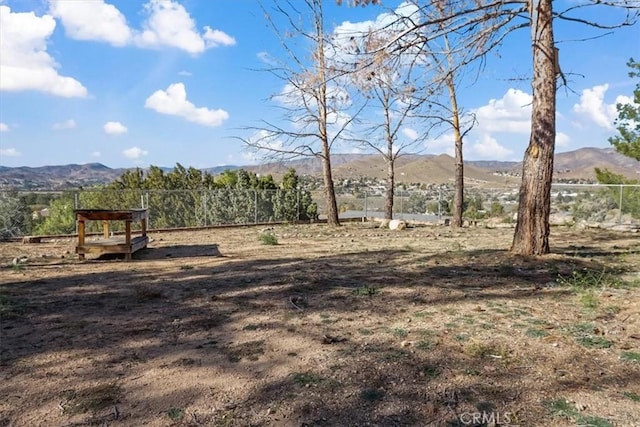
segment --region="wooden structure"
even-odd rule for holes
[[[82,209],[75,212],[78,229],[78,243],[76,247],[76,252],[80,259],[84,259],[86,254],[98,253],[96,254],[108,253],[125,254],[126,259],[130,260],[133,253],[140,249],[144,248],[148,245],[147,228],[148,211],[144,209],[118,210],[92,209]],[[103,239],[87,242],[86,237],[85,225],[86,221],[103,221]],[[109,221],[125,221],[125,233],[124,237],[114,237],[110,236],[109,225]],[[140,221],[141,225],[141,235],[134,237],[131,236],[131,223],[134,221]]]

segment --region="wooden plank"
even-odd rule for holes
[[[77,223],[78,227],[78,247],[84,246],[85,242],[85,224],[84,220],[79,219]],[[85,258],[84,253],[85,252],[79,252],[76,248],[76,251],[79,255],[80,260]]]
[[[131,244],[127,244],[124,238],[119,238],[101,239],[87,242],[83,245],[76,246],[76,253],[81,254],[97,254],[108,253],[129,255],[139,250],[147,247],[149,240],[147,236],[136,236],[131,240]]]
[[[146,236],[138,236],[133,239],[131,246],[131,252],[133,253],[141,249],[143,249],[147,247],[148,241],[148,237]]]
[[[76,218],[79,220],[124,220],[137,221],[148,218],[148,211],[145,209],[117,210],[94,209],[84,210],[75,210]]]

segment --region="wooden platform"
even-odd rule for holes
[[[83,255],[86,254],[122,254],[129,255],[127,258],[129,259],[131,254],[146,247],[148,243],[148,236],[136,236],[131,239],[131,243],[127,245],[125,237],[104,239],[101,239],[93,241],[85,241],[84,245],[80,246],[81,245],[76,246],[76,253]]]
[[[84,259],[86,254],[124,254],[126,259],[130,260],[133,253],[146,247],[148,243],[147,230],[147,225],[148,213],[146,209],[118,210],[91,209],[89,210],[75,210],[78,227],[78,243],[76,247],[76,252],[80,259]],[[85,221],[103,221],[103,239],[87,242],[85,234]],[[125,221],[125,233],[124,237],[110,237],[109,228],[109,221],[116,220]],[[131,221],[140,221],[141,225],[141,235],[132,238],[131,233]]]

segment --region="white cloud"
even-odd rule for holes
[[[205,26],[205,33],[203,37],[206,43],[207,47],[231,46],[236,44],[236,40],[232,37],[222,31],[218,30]]]
[[[604,104],[604,98],[609,86],[608,84],[599,85],[583,90],[580,99],[580,103],[573,106],[573,111],[579,114],[583,122],[587,119],[599,126],[606,129],[610,130],[614,129],[614,121],[617,116],[616,104],[622,104],[631,103],[632,99],[626,96],[618,96],[613,104]]]
[[[188,77],[192,76],[192,73],[188,71],[184,70],[179,72],[178,71],[178,75]]]
[[[7,148],[5,149],[0,149],[0,156],[15,157],[17,157],[21,155],[20,151],[19,153],[15,148]]]
[[[333,32],[334,44],[337,48],[335,52],[328,52],[327,57],[345,60],[351,55],[347,52],[362,51],[366,49],[363,45],[365,37],[373,32],[379,35],[383,31],[389,34],[389,39],[393,35],[401,32],[409,28],[413,24],[421,19],[421,15],[420,8],[415,4],[408,2],[403,2],[391,13],[386,12],[378,15],[375,20],[371,20],[356,22],[344,21],[340,25],[336,26]],[[400,17],[409,19],[404,20],[398,19]],[[404,39],[406,43],[406,36]]]
[[[235,39],[221,31],[205,27],[205,32],[202,36],[195,27],[195,23],[184,7],[179,3],[169,0],[151,0],[143,7],[149,16],[143,24],[142,32],[136,36],[135,43],[140,46],[154,48],[169,46],[181,49],[193,54],[202,53],[205,49],[222,45],[235,45]]]
[[[199,54],[210,48],[235,45],[235,39],[222,31],[205,26],[202,32],[197,29],[195,22],[182,4],[173,0],[150,0],[144,6],[145,19],[140,30],[129,26],[123,13],[105,0],[69,1],[50,0],[50,13],[61,21],[68,36],[75,39],[107,42],[114,46],[134,45],[139,47],[152,48],[172,47],[186,51],[192,54]]]
[[[9,130],[9,126],[7,124],[0,122],[0,132],[8,132]]]
[[[186,89],[183,83],[174,83],[169,86],[166,91],[160,90],[153,93],[145,102],[145,107],[163,114],[179,116],[191,122],[213,127],[222,125],[223,122],[229,118],[229,114],[225,111],[221,109],[211,110],[204,107],[197,107],[187,99]]]
[[[403,127],[401,131],[404,136],[411,140],[416,140],[419,136],[418,132],[414,129],[406,127]]]
[[[125,17],[116,7],[101,0],[83,1],[56,1],[50,0],[50,13],[61,21],[68,36],[78,40],[87,40],[104,41],[116,46],[123,46],[130,42],[133,33],[128,26]]]
[[[101,152],[97,151],[93,151],[90,155],[91,155],[91,157],[97,158],[101,157]]]
[[[261,51],[256,54],[257,58],[262,62],[268,65],[275,65],[278,63],[277,62],[269,53],[265,51]]]
[[[122,152],[125,157],[131,159],[138,159],[144,156],[148,155],[148,151],[140,149],[140,148],[135,146],[125,150]]]
[[[54,123],[52,127],[53,130],[65,130],[72,129],[76,127],[76,123],[72,118],[68,120],[62,122]]]
[[[277,135],[269,132],[266,130],[261,130],[256,132],[248,138],[249,145],[255,147],[245,152],[241,155],[244,160],[250,164],[255,164],[264,160],[266,155],[270,152],[284,149],[284,145],[283,141],[279,139]],[[256,147],[262,147],[261,149]]]
[[[57,70],[59,66],[47,51],[47,41],[54,31],[56,26],[54,18],[48,15],[40,17],[31,12],[23,13],[13,13],[8,6],[0,5],[0,91],[14,91],[35,90],[63,97],[83,97],[87,96],[87,90],[80,82],[73,78],[60,75]]]
[[[562,132],[557,132],[555,142],[556,146],[561,147],[567,147],[570,145],[571,139],[568,135]]]
[[[532,96],[522,91],[515,89],[509,89],[501,99],[491,99],[487,105],[478,108],[473,111],[476,115],[477,125],[475,129],[486,132],[529,133],[531,128],[531,108]]]
[[[119,122],[115,122],[111,121],[104,124],[103,128],[105,133],[111,135],[118,135],[123,134],[128,132],[128,130],[126,126]]]
[[[474,155],[474,158],[497,160],[505,160],[510,159],[513,155],[513,151],[510,150],[498,143],[496,139],[487,134],[483,134],[476,142],[471,144],[471,151]]]
[[[455,156],[455,137],[453,133],[445,133],[433,139],[430,139],[425,142],[425,146],[428,153],[437,154],[445,153],[451,156]]]

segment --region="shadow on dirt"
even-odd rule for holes
[[[466,342],[444,345],[427,334],[406,346],[365,339],[367,335],[343,335],[328,323],[318,325],[314,319],[329,312],[348,321],[371,316],[396,316],[407,310],[434,310],[441,306],[471,301],[490,312],[489,302],[499,300],[521,301],[534,307],[543,298],[560,299],[570,291],[555,284],[556,277],[580,268],[601,269],[598,259],[618,253],[592,251],[587,260],[579,249],[557,248],[557,253],[571,256],[529,258],[515,257],[501,250],[456,251],[427,255],[411,250],[358,251],[309,258],[229,259],[215,265],[199,265],[156,272],[145,267],[145,260],[222,256],[216,245],[175,246],[142,251],[127,271],[74,274],[28,281],[17,280],[1,285],[1,367],[10,370],[2,387],[5,396],[13,396],[12,384],[30,369],[40,372],[45,379],[57,363],[92,353],[94,369],[74,372],[77,384],[115,381],[152,359],[166,360],[169,367],[208,366],[233,375],[274,371],[275,381],[257,381],[243,399],[223,403],[212,412],[181,415],[195,426],[226,419],[233,425],[367,425],[476,425],[462,422],[464,414],[487,412],[509,417],[513,423],[545,417],[541,406],[531,407],[520,403],[520,395],[547,396],[576,384],[558,382],[552,391],[530,381],[524,389],[519,378],[538,375],[532,367],[542,360],[531,360],[505,342],[470,354]],[[298,356],[294,350],[263,362],[265,354],[272,350],[268,341],[260,338],[260,332],[289,336],[293,341],[327,343],[311,371],[282,373],[289,360]],[[155,408],[154,399],[173,402],[180,408],[202,393],[198,385],[184,385],[180,391],[166,390],[141,402],[127,402],[130,406],[143,405]],[[609,370],[596,378],[574,379],[587,387],[610,387],[640,382],[640,373]],[[144,422],[141,412],[119,408],[129,426]],[[256,339],[238,342],[238,324],[244,324],[242,332],[256,330]],[[22,361],[45,353],[52,356],[40,365],[25,366]],[[570,364],[593,363],[587,354],[572,353]],[[256,324],[241,320],[248,315],[266,319]],[[341,340],[327,340],[327,333],[336,334]],[[495,388],[493,382],[511,386]]]

